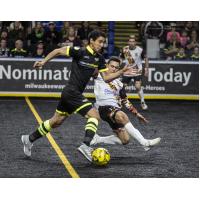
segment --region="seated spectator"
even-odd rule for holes
[[[25,28],[21,25],[23,24],[19,21],[15,21],[11,23],[9,27],[9,29],[10,31],[15,30],[22,30]]]
[[[173,37],[177,36],[176,37],[177,42],[180,42],[180,33],[176,31],[176,23],[172,23],[170,24],[171,30],[172,31],[167,32],[167,42],[168,42],[173,39],[171,38]]]
[[[191,21],[187,21],[189,22],[186,22],[184,28],[185,26],[184,30],[188,33],[187,34],[189,37],[194,29],[193,24],[193,22]]]
[[[25,37],[24,27],[20,24],[22,23],[18,21],[16,21],[10,24],[10,30],[9,35],[12,47],[14,46],[15,42],[15,41],[19,39],[23,41]]]
[[[179,47],[178,53],[176,55],[175,60],[186,60],[187,58],[187,54],[186,56],[185,50],[182,46],[180,49]]]
[[[61,40],[64,40],[62,39],[67,38],[69,32],[70,22],[69,21],[65,21],[63,24],[63,26],[61,30]]]
[[[44,44],[42,41],[39,41],[37,45],[34,54],[33,52],[33,57],[40,58],[41,58],[45,57],[45,53]]]
[[[67,37],[63,39],[63,41],[58,45],[62,47],[63,46],[69,46],[73,47],[74,46],[81,47],[82,43],[82,41],[78,38],[76,37],[76,33],[74,27],[72,26],[69,27],[69,32]]]
[[[27,55],[27,51],[23,49],[23,44],[22,40],[17,40],[15,43],[15,48],[11,50],[11,53],[12,57],[26,57]]]
[[[46,38],[47,44],[55,46],[57,46],[57,44],[58,44],[60,40],[60,36],[58,31],[56,30],[56,26],[54,22],[49,22],[48,27],[48,29],[46,33]]]
[[[164,54],[166,59],[169,60],[174,60],[176,56],[176,53],[177,55],[179,49],[180,43],[178,42],[177,41],[176,35],[173,35],[167,43],[164,49]]]
[[[41,41],[45,42],[45,31],[41,22],[36,22],[36,24],[32,31],[30,37],[29,35],[31,42],[32,45],[38,43],[36,42]]]
[[[7,47],[7,41],[5,39],[1,39],[0,46],[0,57],[9,57],[10,53],[10,49],[8,48]]]
[[[2,30],[1,35],[1,39],[3,39],[8,40],[8,32],[6,30]]]
[[[186,45],[189,54],[191,55],[195,47],[199,47],[199,42],[197,32],[198,31],[194,30],[191,32],[190,39],[188,42],[187,47]]]
[[[180,43],[183,48],[185,48],[190,38],[189,37],[187,34],[188,33],[184,30],[183,30],[180,37]]]
[[[147,23],[145,27],[144,34],[146,39],[157,39],[161,38],[162,34],[163,34],[164,28],[162,23],[157,21],[151,21]]]
[[[88,34],[93,30],[90,26],[89,22],[87,21],[83,21],[81,25],[81,28],[78,29],[77,37],[81,39],[82,40],[87,39],[88,38]]]
[[[195,47],[191,56],[190,57],[191,60],[195,61],[199,61],[199,47]]]

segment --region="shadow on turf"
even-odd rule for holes
[[[159,165],[154,161],[156,160],[152,160],[150,157],[144,156],[142,157],[112,157],[112,159],[111,159],[109,164],[106,166],[99,166],[89,163],[84,165],[83,167],[89,167],[97,169],[107,168],[111,167],[115,165],[145,165],[145,166],[148,165]]]

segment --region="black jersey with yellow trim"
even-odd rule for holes
[[[67,47],[66,54],[66,55],[71,57],[73,58],[72,63],[71,72],[69,80],[69,85],[73,87],[82,93],[90,79],[93,75],[96,69],[98,69],[100,73],[107,70],[106,65],[105,59],[104,58],[101,54],[97,53],[94,52],[92,48],[88,45],[85,49],[81,49],[77,47]]]

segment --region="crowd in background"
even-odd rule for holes
[[[160,53],[159,57],[160,59],[171,60],[199,60],[199,22],[197,21],[190,21],[186,22],[182,21],[172,22],[165,22],[152,21],[148,22],[138,22],[138,27],[140,31],[140,39],[144,47],[146,44],[147,39],[158,39],[160,44]]]
[[[11,22],[5,21],[7,22],[0,22],[0,57],[34,57],[39,58],[44,57],[51,51],[56,48],[68,45],[71,46],[78,46],[82,48],[86,47],[88,43],[88,34],[93,30],[97,29],[105,32],[106,30],[102,28],[101,23],[97,22],[91,25],[90,22],[85,21],[80,23],[80,27],[73,22],[18,22],[20,21]],[[139,41],[145,49],[147,39],[159,39],[160,45],[160,59],[173,60],[199,60],[199,22],[160,22],[154,21],[152,22],[137,22],[140,35]],[[107,57],[107,53],[108,43],[106,42],[102,53]]]
[[[14,22],[1,22],[0,27],[1,38],[0,41],[0,57],[35,57],[39,58],[44,57],[51,51],[56,48],[68,45],[71,46],[78,46],[84,48],[88,43],[88,35],[92,30],[97,29],[101,29],[101,24],[97,22],[97,23],[90,26],[89,22],[85,21],[81,23],[78,27],[72,22],[27,22],[22,22],[16,21]]]

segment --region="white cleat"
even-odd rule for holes
[[[24,146],[24,154],[29,157],[31,156],[31,149],[33,145],[29,140],[29,135],[22,135],[21,138],[21,140]]]
[[[145,102],[141,102],[141,106],[142,110],[147,110],[148,108],[148,107]]]
[[[93,150],[94,149],[90,147],[83,143],[80,147],[78,147],[79,152],[81,152],[88,161],[92,162],[92,155],[91,155]]]
[[[159,136],[158,138],[147,140],[147,144],[143,146],[144,150],[147,151],[151,149],[151,147],[158,145],[160,143],[161,139]]]
[[[95,134],[91,142],[90,141],[90,145],[95,145],[99,143],[100,143],[100,136],[97,134]]]

